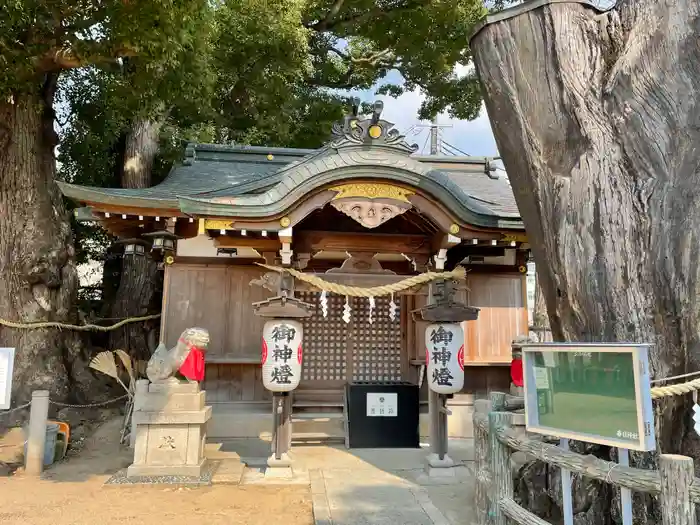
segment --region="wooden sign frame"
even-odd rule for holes
[[[0,368],[0,410],[9,410],[11,403],[11,398],[12,382],[15,353],[15,348],[0,348],[0,358],[7,358],[8,360],[7,370],[3,372]]]
[[[640,451],[653,451],[656,447],[648,359],[649,344],[563,343],[540,343],[523,345],[522,349],[524,378],[526,429],[530,432],[563,438]],[[599,353],[603,352],[628,353],[632,355],[634,371],[635,397],[637,409],[637,440],[619,440],[605,436],[578,432],[574,430],[542,426],[539,421],[538,398],[536,385],[537,381],[533,356],[533,352]]]

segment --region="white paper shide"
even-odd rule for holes
[[[458,392],[462,389],[464,382],[464,334],[461,325],[457,324],[440,323],[427,326],[425,336],[427,376],[430,389],[439,394],[449,394]]]
[[[294,390],[299,385],[302,369],[302,349],[303,329],[300,322],[289,320],[273,320],[266,323],[263,329],[262,356],[262,376],[264,387],[273,392],[286,392]]]

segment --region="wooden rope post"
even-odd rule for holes
[[[506,407],[506,394],[502,392],[490,392],[489,397],[491,404],[491,410],[498,412],[503,411]]]
[[[505,412],[490,412],[489,417],[489,445],[491,484],[489,493],[491,500],[489,507],[489,516],[491,525],[508,525],[508,519],[499,506],[502,499],[513,499],[513,482],[510,465],[510,448],[498,440],[497,430],[501,427],[510,428],[512,421],[512,414]]]
[[[696,525],[696,513],[695,504],[691,499],[689,489],[694,480],[694,463],[692,458],[678,455],[662,454],[659,459],[659,465],[661,484],[661,490],[660,501],[662,509],[662,525]]]
[[[474,401],[473,426],[474,440],[475,470],[476,474],[475,495],[474,499],[476,514],[476,525],[488,525],[488,495],[491,477],[489,472],[488,457],[489,439],[488,432],[481,427],[477,422],[480,416],[487,415],[490,411],[490,401],[484,399]]]

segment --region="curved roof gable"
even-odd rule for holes
[[[58,183],[65,196],[84,203],[157,209],[177,209],[186,214],[257,218],[285,213],[308,194],[327,186],[351,179],[381,180],[415,188],[438,202],[456,218],[476,226],[523,229],[512,191],[506,179],[494,177],[490,159],[482,157],[442,157],[413,155],[418,146],[408,144],[391,123],[376,116],[367,120],[348,115],[343,123],[334,126],[332,140],[320,150],[192,144],[187,146],[183,163],[173,169],[163,183],[146,189],[97,188]]]

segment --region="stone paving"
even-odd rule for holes
[[[271,480],[265,477],[265,456],[270,444],[260,440],[232,440],[224,443],[221,449],[222,467],[230,469],[224,456],[234,451],[246,465],[240,474],[240,484],[310,484],[316,525],[471,525],[473,521],[472,507],[474,484],[472,465],[473,449],[471,440],[450,440],[450,454],[457,465],[454,478],[429,478],[422,470],[427,449],[358,449],[348,450],[341,446],[297,446],[293,448],[294,473],[291,478]],[[218,483],[215,475],[213,482]]]

